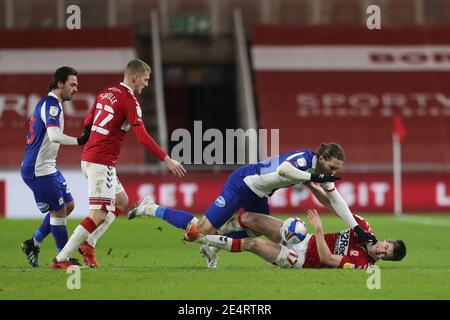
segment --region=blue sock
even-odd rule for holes
[[[68,240],[68,235],[66,226],[65,222],[65,218],[51,218],[50,229],[54,238],[55,242],[58,252],[60,252],[64,247]]]
[[[33,235],[34,241],[40,244],[46,237],[51,231],[50,228],[50,213],[49,211],[45,217],[44,217],[43,221],[39,227]]]
[[[169,208],[165,208],[160,206],[158,206],[155,215],[160,218],[172,225],[178,228],[184,229],[185,230],[186,229],[188,224],[194,217],[192,214],[185,211],[177,210]]]
[[[243,231],[237,231],[225,234],[224,236],[226,236],[230,238],[237,239],[248,238],[250,237],[245,230],[241,230]]]

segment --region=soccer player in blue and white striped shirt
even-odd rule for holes
[[[39,247],[46,236],[51,232],[55,240],[58,252],[63,248],[67,241],[66,217],[74,208],[74,201],[66,182],[63,176],[56,166],[56,159],[60,145],[84,145],[89,138],[90,128],[85,128],[83,134],[78,138],[63,134],[64,120],[62,102],[72,100],[78,88],[77,71],[70,67],[65,66],[56,70],[48,87],[49,91],[48,95],[39,101],[31,118],[27,138],[25,154],[21,167],[21,175],[23,180],[33,192],[36,203],[40,211],[47,214],[31,239],[23,241],[20,246],[25,254],[29,263],[34,267],[39,267],[38,259]]]

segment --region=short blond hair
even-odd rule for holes
[[[149,65],[143,61],[139,59],[134,59],[130,61],[129,61],[127,65],[126,66],[124,74],[125,74],[125,77],[132,76],[136,74],[142,75],[145,71],[151,72],[151,69]]]

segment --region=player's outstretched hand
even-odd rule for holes
[[[333,175],[334,174],[328,173],[323,173],[319,174],[315,173],[311,173],[311,180],[309,181],[322,183],[325,182],[333,182],[341,179],[341,177]]]
[[[364,230],[358,225],[353,228],[353,229],[357,235],[360,241],[365,244],[369,243],[376,244],[378,241],[374,235]]]
[[[164,162],[168,169],[176,176],[181,178],[182,177],[186,174],[186,171],[182,164],[181,165],[178,161],[174,160],[168,156],[165,157]]]
[[[307,215],[308,219],[315,230],[323,230],[322,223],[318,213],[317,214],[317,210],[313,209],[308,209],[307,211]]]

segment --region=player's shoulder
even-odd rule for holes
[[[55,117],[60,113],[62,109],[58,99],[53,95],[49,94],[40,99],[36,105],[35,111],[35,115],[39,114],[40,115],[44,114],[43,113],[43,112],[47,114],[48,112],[51,116]]]
[[[283,159],[284,157],[286,161],[289,161],[296,164],[297,167],[305,168],[306,167],[311,167],[312,165],[313,158],[315,154],[314,152],[308,149],[301,149],[295,151],[289,152],[283,155]]]
[[[42,105],[42,104],[46,103],[47,106],[55,106],[59,108],[60,108],[60,105],[59,101],[53,94],[49,93],[49,94],[43,97],[38,103],[38,105]]]
[[[98,95],[102,95],[107,93],[114,94],[118,96],[125,95],[127,90],[123,87],[118,84],[116,85],[111,85],[104,88],[99,91]]]
[[[294,150],[296,151],[287,152],[285,155],[287,156],[287,160],[289,160],[293,158],[301,157],[307,159],[311,159],[313,158],[315,154],[312,150],[306,149],[305,149]]]

